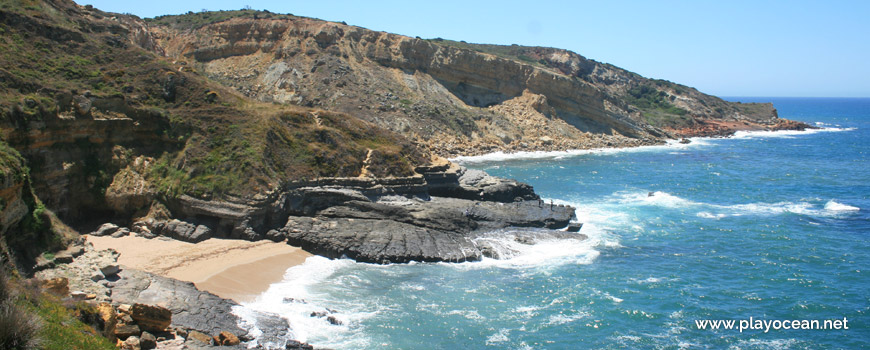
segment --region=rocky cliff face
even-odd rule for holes
[[[0,137],[27,160],[35,193],[63,219],[79,223],[114,218],[121,220],[148,215],[153,202],[171,202],[187,194],[201,200],[236,198],[241,202],[267,196],[290,181],[326,177],[384,177],[409,175],[425,158],[417,148],[399,136],[347,114],[253,101],[192,71],[180,63],[166,59],[142,20],[131,16],[107,13],[66,0],[33,2],[14,1],[0,9],[1,48],[0,59]]]
[[[661,142],[664,138],[701,135],[710,123],[720,126],[719,134],[739,129],[768,128],[778,124],[776,112],[770,104],[739,104],[727,102],[688,87],[664,81],[648,79],[613,66],[592,61],[570,51],[550,48],[469,44],[438,39],[424,40],[314,19],[250,11],[163,17],[149,21],[149,28],[160,51],[241,92],[259,100],[318,107],[346,112],[411,137],[419,144],[430,146],[441,155],[466,155],[499,150],[551,150],[613,146],[634,146]]]
[[[24,161],[17,152],[10,148],[7,144],[0,143],[0,237],[3,237],[9,229],[17,225],[28,213],[30,209],[24,200],[25,190],[29,191],[24,166]]]

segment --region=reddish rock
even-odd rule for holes
[[[59,277],[41,281],[41,288],[45,291],[60,296],[67,296],[69,293],[69,282],[67,278],[63,277]]]
[[[231,333],[226,331],[222,331],[218,336],[214,338],[216,344],[223,346],[231,346],[240,344],[240,341],[238,337]]]
[[[141,304],[137,303],[132,306],[130,310],[130,315],[132,318],[139,326],[143,330],[151,332],[163,332],[171,323],[171,319],[172,315],[170,310],[160,306]]]

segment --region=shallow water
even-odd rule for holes
[[[237,311],[244,315],[246,308],[276,312],[289,318],[295,337],[316,345],[341,349],[504,349],[643,348],[778,349],[861,348],[870,342],[870,294],[870,242],[870,170],[867,153],[870,148],[870,99],[772,99],[782,117],[816,123],[824,130],[805,132],[741,133],[730,139],[697,139],[689,145],[673,144],[635,149],[499,155],[458,159],[467,166],[530,183],[544,198],[575,206],[588,241],[544,241],[530,247],[505,238],[503,243],[514,252],[512,259],[453,264],[372,265],[313,257],[286,272],[285,280]],[[848,319],[849,330],[700,330],[694,322],[700,319]],[[312,310],[333,310],[343,325],[330,325],[325,318],[308,317]]]

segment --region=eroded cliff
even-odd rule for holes
[[[147,21],[158,50],[220,82],[258,100],[309,106],[346,112],[402,134],[442,155],[468,155],[501,150],[557,150],[654,144],[668,138],[708,135],[727,135],[735,130],[796,127],[782,122],[771,104],[742,104],[727,102],[675,83],[649,79],[610,65],[599,63],[569,51],[551,48],[470,44],[439,39],[425,40],[308,18],[251,11],[232,11],[160,17]]]

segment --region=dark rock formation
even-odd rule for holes
[[[428,200],[391,197],[374,201],[351,201],[322,210],[313,217],[291,216],[284,227],[269,235],[276,238],[286,238],[290,244],[297,245],[313,253],[335,258],[348,257],[358,261],[382,263],[399,263],[413,261],[460,261],[479,260],[482,256],[480,250],[472,240],[476,234],[506,227],[564,228],[574,216],[574,209],[567,206],[551,206],[538,200],[509,203],[474,201],[465,199],[434,197]]]

